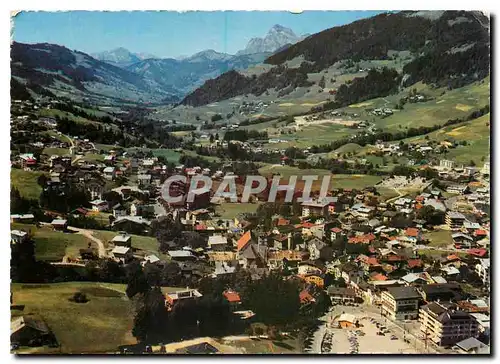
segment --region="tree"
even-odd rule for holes
[[[131,298],[138,294],[146,294],[150,289],[150,287],[140,264],[137,260],[127,266],[127,280],[128,284],[126,289],[126,293],[129,298]]]
[[[85,303],[89,301],[85,293],[80,292],[76,292],[70,300],[77,303]]]
[[[132,331],[133,336],[141,343],[157,343],[164,340],[167,333],[168,321],[168,316],[167,311],[165,308],[164,298],[160,288],[156,287],[148,291],[137,296],[136,303],[136,313],[134,319],[134,325]]]
[[[267,324],[276,325],[284,325],[293,321],[298,316],[300,307],[299,294],[299,287],[297,282],[293,280],[283,280],[279,273],[272,272],[271,274],[251,283],[242,293],[243,299],[249,309],[256,313],[259,320]]]
[[[210,143],[213,143],[214,141],[214,135],[212,134],[210,134],[210,138],[209,139]]]
[[[183,232],[183,236],[182,234],[183,239],[185,239],[185,245],[190,247],[194,249],[202,247],[206,247],[207,243],[206,241],[199,233],[195,232]]]
[[[37,184],[43,188],[45,188],[47,184],[48,179],[46,175],[45,174],[41,174],[37,179]]]
[[[322,77],[318,83],[318,86],[322,89],[324,89],[326,85],[325,84],[325,78],[323,75]]]

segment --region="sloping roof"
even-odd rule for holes
[[[443,284],[447,283],[446,279],[442,278],[444,277],[438,276],[432,276],[433,281],[438,284]]]
[[[371,275],[370,276],[373,281],[386,281],[388,278],[384,275],[380,273],[375,273]]]
[[[419,267],[423,265],[423,263],[421,259],[409,259],[407,262],[408,267],[410,268]]]
[[[314,297],[306,290],[308,289],[304,289],[304,290],[300,292],[299,297],[301,303],[303,304],[311,302],[314,302]]]
[[[457,343],[455,345],[464,350],[468,352],[474,349],[478,349],[489,348],[488,346],[477,339],[473,337],[471,337]]]
[[[404,299],[417,298],[421,298],[421,296],[415,288],[410,286],[405,286],[403,287],[392,287],[388,288],[388,292],[396,299]]]
[[[130,249],[129,247],[121,246],[117,246],[112,250],[112,254],[126,254]]]
[[[170,250],[166,252],[168,253],[168,255],[173,258],[184,257],[192,257],[193,255],[191,251],[187,250]]]
[[[229,301],[227,302],[240,302],[241,300],[240,295],[236,292],[228,290],[224,292],[223,293],[224,297]]]
[[[251,231],[248,231],[238,240],[237,245],[237,250],[239,251],[246,247],[252,238]]]
[[[154,263],[160,261],[160,260],[156,255],[152,254],[150,255],[146,255],[144,258],[144,260],[150,263]]]
[[[356,295],[356,293],[354,289],[347,287],[341,287],[329,286],[327,289],[327,294],[330,295],[338,295],[351,296],[355,297]]]
[[[475,248],[467,250],[467,254],[481,257],[485,256],[487,254],[487,250],[483,248]]]
[[[416,237],[418,236],[419,232],[419,230],[415,228],[407,228],[405,233],[406,233],[407,236]]]
[[[44,321],[27,316],[20,316],[11,321],[11,335],[25,327],[29,327],[36,330],[46,334],[50,332],[49,328]]]
[[[348,322],[353,323],[356,321],[356,317],[352,314],[350,314],[344,313],[340,315],[338,319],[339,322],[344,321]]]

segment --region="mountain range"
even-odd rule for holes
[[[89,99],[102,102],[106,99],[111,99],[129,102],[141,102],[164,103],[174,100],[178,97],[173,89],[137,74],[98,60],[82,52],[74,51],[62,46],[47,43],[33,44],[26,44],[14,42],[11,47],[11,68],[12,82],[19,94],[39,94],[63,96],[78,99]],[[13,99],[18,96],[12,95]]]
[[[298,36],[289,28],[284,27],[276,23],[269,31],[264,38],[252,38],[244,49],[235,53],[239,55],[261,53],[267,52],[272,53],[294,44],[305,38],[307,36]]]
[[[281,50],[301,39],[294,34],[292,30],[279,25],[274,25],[264,38],[253,38],[243,50],[234,55],[219,52],[209,49],[181,59],[155,57],[154,55],[143,53],[134,53],[122,47],[89,55],[82,52],[70,50],[62,46],[49,44],[28,44],[14,43],[12,47],[12,73],[17,90],[22,90],[24,95],[26,86],[30,93],[54,93],[66,96],[88,97],[92,99],[110,98],[125,101],[137,102],[147,100],[155,103],[177,101],[200,86],[207,80],[218,77],[222,73],[232,70],[242,70],[262,62],[276,50]],[[42,62],[43,55],[48,56]]]
[[[284,96],[299,87],[306,87],[310,85],[309,74],[320,72],[339,62],[345,61],[356,62],[362,60],[389,60],[389,53],[395,51],[409,52],[408,63],[404,64],[402,78],[406,86],[411,85],[419,81],[451,88],[458,87],[485,77],[489,72],[490,37],[487,18],[482,12],[458,11],[424,12],[404,11],[396,13],[386,13],[322,31],[269,56],[264,63],[274,67],[263,73],[250,77],[233,71],[208,81],[204,85],[185,97],[181,104],[193,106],[199,106],[250,93],[258,96],[270,89],[281,91]],[[298,60],[298,67],[290,68],[286,62]]]
[[[113,50],[96,53],[92,53],[91,56],[96,59],[119,67],[125,67],[134,63],[136,63],[146,59],[155,59],[159,57],[146,53],[133,53],[122,47],[120,47]]]
[[[89,99],[97,102],[176,103],[192,106],[199,106],[245,94],[259,95],[273,89],[282,97],[299,88],[306,88],[314,84],[309,75],[325,71],[334,64],[353,63],[364,60],[389,61],[391,52],[404,50],[408,55],[397,76],[406,87],[420,81],[450,88],[460,87],[488,75],[490,68],[490,48],[489,19],[481,12],[457,11],[427,12],[404,11],[396,13],[386,13],[322,31],[301,40],[291,30],[275,25],[264,38],[250,40],[245,50],[233,55],[207,50],[182,59],[165,58],[161,59],[132,53],[124,49],[99,55],[105,62],[84,53],[53,44],[29,44],[13,43],[11,51],[12,98],[46,94]],[[245,69],[262,62],[267,65],[254,74]],[[352,85],[357,87],[364,88],[367,83],[359,81]],[[276,46],[280,46],[277,51],[267,52]]]

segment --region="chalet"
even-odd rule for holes
[[[150,221],[139,216],[131,216],[128,215],[124,216],[120,216],[112,223],[112,227],[119,230],[131,232],[136,233],[147,231],[151,225]]]
[[[34,215],[32,214],[12,214],[14,215],[10,215],[11,224],[12,223],[20,223],[29,224],[34,222]]]
[[[146,216],[144,217],[153,216],[155,213],[155,205],[153,204],[146,204],[139,201],[134,201],[130,206],[130,215],[133,216]]]
[[[195,255],[189,250],[170,250],[168,251],[167,252],[168,256],[173,260],[178,261],[194,261],[197,259]]]
[[[315,260],[320,258],[320,253],[322,248],[323,248],[327,245],[319,239],[317,238],[313,238],[313,239],[307,242],[307,245],[311,260]]]
[[[216,251],[222,251],[226,250],[229,246],[228,242],[226,237],[219,235],[212,235],[211,237],[210,235],[208,242],[208,246],[211,250]]]
[[[238,251],[239,261],[243,268],[247,269],[250,268],[267,268],[267,261],[268,247],[261,244],[250,243],[243,248],[245,249]]]
[[[223,292],[223,297],[226,299],[229,304],[231,311],[235,311],[241,304],[241,300],[240,295],[236,292],[232,290],[227,290]]]
[[[353,288],[346,287],[346,288],[342,287],[328,286],[327,293],[331,300],[332,304],[340,304],[344,305],[347,303],[355,303],[359,300],[358,296]]]
[[[362,267],[352,262],[347,262],[349,263],[344,264],[341,269],[341,275],[344,280],[348,283],[353,282],[357,284],[361,281],[364,275],[364,271]]]
[[[98,199],[90,202],[93,211],[99,212],[106,211],[108,208],[109,207],[107,202],[99,199]]]
[[[11,320],[11,327],[10,336],[11,344],[15,344],[19,346],[40,346],[54,343],[54,337],[48,326],[43,320],[29,316],[20,316]]]
[[[421,230],[420,230],[416,228],[407,228],[405,231],[405,235],[409,241],[416,243],[417,242],[423,239],[422,238]]]
[[[110,180],[114,180],[116,174],[116,170],[115,167],[110,166],[103,169],[103,175],[105,179]]]
[[[54,219],[51,223],[52,226],[54,230],[64,231],[67,230],[68,224],[67,225],[67,220],[61,219]]]
[[[120,234],[115,236],[111,241],[115,246],[120,246],[131,247],[132,243],[132,236],[125,232],[120,232]]]
[[[335,227],[330,229],[330,240],[333,241],[334,241],[342,236],[342,229],[337,227]]]
[[[306,201],[301,204],[302,208],[302,217],[317,216],[327,216],[328,212],[328,202],[322,201]]]
[[[470,248],[472,243],[473,243],[474,239],[468,235],[461,233],[455,233],[451,235],[454,242],[456,248],[460,249],[463,248]]]
[[[23,243],[28,240],[29,236],[27,232],[19,230],[12,230],[11,233],[11,242],[12,244],[16,244]]]
[[[448,226],[451,230],[456,230],[462,228],[463,225],[465,221],[467,221],[464,215],[459,212],[453,211],[448,211],[445,217],[445,221]]]
[[[423,300],[427,302],[440,301],[458,301],[462,299],[462,290],[458,284],[450,283],[446,283],[440,284],[436,283],[434,284],[428,284],[418,287],[418,291],[422,296]]]
[[[118,261],[124,262],[131,257],[132,257],[132,252],[131,248],[124,246],[115,246],[113,250],[111,252],[112,256]]]
[[[115,218],[116,218],[128,215],[127,214],[127,210],[124,206],[120,204],[116,204],[112,209],[112,213]]]
[[[194,289],[188,289],[168,293],[166,293],[165,298],[165,305],[168,311],[171,311],[177,302],[181,301],[196,300],[203,296],[198,290]]]
[[[143,262],[141,263],[144,267],[145,264],[152,264],[156,263],[161,262],[160,258],[153,254],[150,254],[145,256]]]
[[[37,160],[32,153],[25,153],[27,154],[23,154],[19,155],[19,162],[22,169],[23,167],[23,169],[35,167],[37,163]]]
[[[480,259],[478,264],[475,265],[475,271],[482,281],[484,286],[489,290],[490,282],[490,260],[488,259]]]
[[[292,235],[293,234],[290,233],[286,234],[278,234],[273,237],[273,247],[278,250],[288,249],[292,249]]]

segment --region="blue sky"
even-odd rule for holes
[[[73,11],[69,12],[22,12],[14,20],[13,37],[15,41],[27,43],[45,42],[58,44],[88,53],[98,52],[123,46],[133,52],[145,52],[161,57],[174,57],[191,55],[202,50],[209,49],[232,54],[243,48],[252,37],[263,37],[273,25],[279,24],[290,28],[298,35],[315,33],[325,29],[375,15],[381,11],[308,11],[301,14],[294,14],[287,12],[253,12],[237,11],[215,12],[184,12],[186,13],[153,11],[147,12],[104,12]]]

